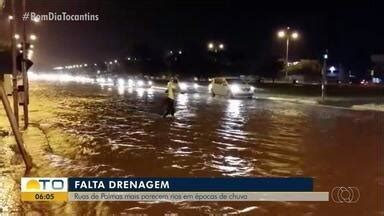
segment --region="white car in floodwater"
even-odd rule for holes
[[[256,88],[250,85],[249,85],[247,81],[241,79],[236,77],[215,77],[209,85],[208,89],[211,95],[214,96],[218,95],[223,96],[229,97],[230,98],[239,97],[243,97],[252,98],[254,94],[255,89]]]

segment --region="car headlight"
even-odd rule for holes
[[[250,87],[251,92],[254,92],[255,91],[255,87],[253,86]]]
[[[185,83],[180,83],[179,85],[181,90],[186,90],[188,87],[189,86]]]
[[[140,81],[137,81],[137,85],[140,87],[141,87],[145,84],[144,83],[142,80],[138,80]]]
[[[195,82],[193,86],[195,89],[199,88],[199,85],[196,83]]]
[[[154,83],[152,81],[148,81],[148,85],[152,85]]]
[[[239,86],[237,85],[231,85],[230,88],[230,90],[234,93],[240,92],[241,90]]]
[[[95,80],[99,83],[105,83],[105,78],[98,78]]]
[[[129,79],[128,82],[128,86],[132,87],[134,85],[134,81],[131,79]]]
[[[118,78],[118,85],[122,86],[126,83],[125,82],[124,80],[120,78],[119,80]]]

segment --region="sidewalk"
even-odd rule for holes
[[[13,136],[12,137],[9,123],[4,110],[1,111],[4,111],[0,113],[0,129],[1,133],[0,138],[0,180],[0,215],[19,215],[21,207],[20,199],[18,191],[20,190],[19,185],[20,179],[24,174],[25,170],[25,166],[22,158],[20,154]]]
[[[40,215],[39,213],[32,210],[30,205],[23,205],[20,200],[20,178],[29,174],[25,174],[25,166],[20,153],[19,152],[13,136],[9,134],[9,135],[4,134],[0,140],[1,145],[0,150],[1,157],[0,158],[0,181],[1,179],[0,188],[1,193],[0,196],[0,215],[4,214],[7,215]],[[51,151],[47,138],[43,131],[41,130],[39,125],[31,124],[28,129],[22,132],[23,136],[24,144],[28,153],[33,157],[34,168],[30,172],[34,177],[39,171],[39,167],[43,166],[46,155],[46,153]],[[5,116],[1,113],[0,118],[1,125],[6,122]]]
[[[33,166],[29,173],[25,173],[25,165],[17,146],[14,138],[4,109],[0,113],[0,182],[0,216],[5,215],[51,215],[57,212],[72,212],[71,206],[56,203],[26,202],[24,203],[20,201],[20,181],[23,176],[39,176],[52,177],[65,175],[60,166],[67,166],[66,162],[75,157],[79,153],[77,148],[69,148],[67,144],[72,143],[75,147],[80,145],[84,140],[70,133],[64,131],[61,126],[63,120],[58,115],[58,111],[60,114],[74,112],[68,107],[67,98],[62,96],[59,88],[55,91],[50,91],[47,85],[35,84],[32,83],[30,87],[30,123],[28,129],[21,132],[26,150],[32,158]],[[23,125],[22,113],[21,109],[20,121],[20,125]],[[76,100],[89,100],[80,97]],[[68,213],[70,216],[74,213]],[[66,155],[64,159],[62,155]],[[57,161],[61,162],[59,165]]]
[[[32,156],[34,167],[29,173],[25,174],[25,165],[16,143],[15,139],[13,135],[4,108],[0,114],[0,188],[0,215],[41,215],[40,213],[33,210],[32,205],[23,204],[20,200],[20,181],[23,176],[40,176],[40,172],[39,167],[47,166],[47,162],[46,158],[48,153],[52,151],[49,145],[49,138],[44,130],[49,129],[53,123],[55,114],[54,113],[57,105],[52,101],[50,101],[42,95],[31,94],[31,101],[33,101],[30,106],[30,123],[27,130],[21,131],[22,133],[24,144],[28,153]],[[55,139],[59,140],[66,135],[53,130]],[[20,125],[23,125],[22,113],[21,111],[20,120]],[[33,92],[36,86],[31,89]]]

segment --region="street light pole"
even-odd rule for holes
[[[208,44],[208,51],[210,51],[214,53],[214,61],[217,62],[217,56],[219,53],[219,52],[224,50],[225,49],[225,45],[223,43],[211,42],[209,43]]]
[[[291,31],[290,27],[287,27],[286,30],[280,30],[278,33],[278,37],[281,38],[285,38],[286,40],[286,45],[285,62],[286,67],[285,70],[285,77],[287,80],[288,76],[288,72],[289,56],[289,50],[290,40],[292,36],[292,39],[296,39],[300,36],[299,35],[296,31]]]
[[[326,72],[327,64],[328,54],[328,50],[326,50],[326,52],[323,57],[323,62],[322,75],[321,92],[322,102],[326,101],[325,100],[326,88]]]
[[[11,39],[12,59],[12,76],[13,94],[12,92],[13,98],[13,110],[16,122],[17,127],[19,127],[19,112],[18,85],[17,80],[18,76],[18,72],[16,66],[16,59],[17,53],[15,40],[14,36],[16,31],[16,23],[15,19],[16,17],[15,8],[15,4],[14,0],[12,0],[11,3],[11,13],[12,19],[10,19],[11,35]]]
[[[287,37],[286,44],[286,60],[285,58],[286,65],[285,76],[287,79],[288,75],[288,70],[289,54],[289,44],[290,40],[288,39],[291,37],[287,36],[286,39]],[[288,27],[287,29],[289,29]]]
[[[23,20],[23,52],[22,71],[23,82],[24,92],[23,111],[24,115],[24,129],[28,129],[29,119],[28,107],[29,103],[29,93],[28,78],[26,61],[25,61],[27,58],[27,49],[26,42],[27,44],[26,27],[26,21]],[[22,3],[22,13],[23,15],[26,11],[26,0],[23,0]]]

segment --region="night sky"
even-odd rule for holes
[[[151,55],[160,55],[171,49],[182,49],[186,51],[201,49],[206,49],[207,42],[213,40],[221,41],[226,45],[228,54],[243,56],[251,61],[271,56],[283,57],[284,53],[284,42],[276,38],[276,33],[279,29],[289,26],[299,32],[300,40],[292,42],[290,59],[319,59],[325,49],[329,49],[330,61],[336,64],[342,64],[353,70],[359,70],[364,67],[369,67],[369,55],[377,53],[384,53],[384,7],[377,1],[363,1],[366,3],[352,3],[348,1],[308,1],[304,2],[282,1],[187,1],[152,1],[50,0],[27,1],[27,11],[33,11],[37,13],[58,12],[66,11],[71,14],[82,14],[87,12],[99,15],[99,21],[95,22],[86,21],[82,22],[63,22],[47,21],[36,24],[28,23],[28,30],[37,34],[39,39],[36,45],[35,69],[45,69],[59,65],[89,63],[127,56],[138,46],[146,46],[150,51]],[[0,25],[2,35],[0,39],[4,39],[7,34],[6,22],[2,21]]]

